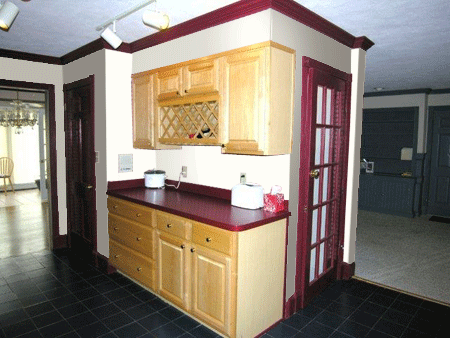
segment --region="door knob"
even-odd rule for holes
[[[312,170],[309,175],[311,175],[309,176],[315,179],[319,178],[319,170]]]
[[[85,189],[88,189],[89,190],[93,188],[93,186],[89,184],[87,184],[86,186],[85,184]]]

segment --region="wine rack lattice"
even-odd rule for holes
[[[219,104],[218,100],[162,106],[159,108],[160,122],[160,141],[167,143],[198,143],[215,144],[219,143]]]

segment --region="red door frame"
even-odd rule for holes
[[[53,249],[65,248],[67,244],[65,235],[60,235],[59,228],[58,194],[57,193],[57,165],[56,142],[56,130],[55,107],[55,86],[52,84],[38,83],[19,81],[0,79],[0,86],[14,88],[46,91],[47,95],[48,115],[49,145],[50,175],[50,193],[51,223],[52,235]]]
[[[302,110],[300,159],[299,182],[299,194],[297,236],[296,274],[295,283],[295,309],[297,310],[306,306],[307,304],[316,294],[306,294],[307,282],[308,276],[305,274],[310,270],[305,268],[310,265],[309,257],[311,234],[311,213],[306,217],[303,215],[308,212],[309,202],[309,196],[313,193],[309,182],[310,178],[309,174],[310,170],[311,152],[315,147],[315,140],[312,136],[312,116],[311,112],[315,109],[311,96],[314,91],[312,77],[312,72],[319,71],[325,74],[345,81],[345,98],[342,127],[343,131],[342,135],[343,137],[341,150],[342,152],[341,191],[337,192],[340,197],[339,220],[338,231],[337,264],[335,274],[325,277],[325,283],[331,279],[342,279],[343,251],[345,224],[346,194],[349,144],[350,118],[351,92],[351,74],[345,73],[325,64],[304,56],[302,60]],[[305,219],[309,219],[305,225]]]

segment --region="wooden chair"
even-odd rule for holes
[[[4,157],[0,158],[0,178],[3,178],[3,188],[6,196],[7,190],[6,179],[8,179],[10,185],[13,192],[15,192],[11,179],[11,177],[14,167],[14,163],[12,159],[7,157]]]

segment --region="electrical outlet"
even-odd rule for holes
[[[246,182],[246,173],[240,173],[240,182],[241,184],[245,184]]]
[[[183,177],[187,177],[187,166],[182,166],[182,175]]]

